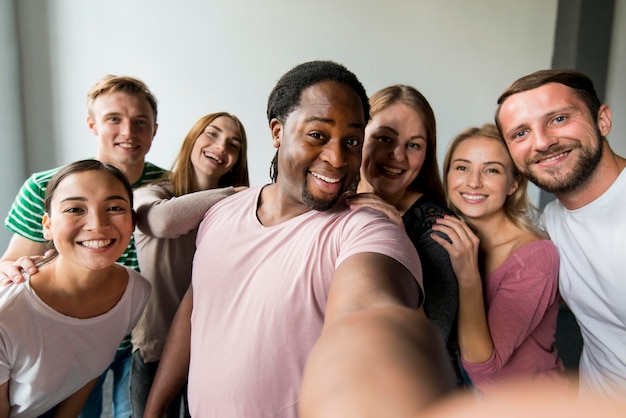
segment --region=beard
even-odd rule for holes
[[[326,211],[331,209],[336,204],[340,197],[343,193],[343,191],[334,196],[327,199],[322,199],[314,196],[309,192],[308,187],[308,182],[303,185],[301,196],[303,203],[309,208],[314,210],[321,211]]]
[[[580,150],[580,156],[568,174],[561,169],[557,168],[549,169],[542,172],[543,176],[540,177],[528,167],[534,166],[532,160],[526,161],[524,174],[529,180],[540,188],[550,193],[561,194],[572,192],[584,184],[594,172],[602,158],[604,139],[598,131],[596,147],[586,147],[578,146],[576,149]],[[545,156],[558,154],[561,150],[560,148],[553,148],[549,153],[545,153]],[[537,153],[536,157],[544,153]]]

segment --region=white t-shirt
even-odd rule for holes
[[[86,319],[78,319],[61,314],[43,302],[31,287],[28,279],[23,283],[0,287],[0,384],[9,381],[9,398],[11,405],[10,417],[36,417],[52,408],[102,373],[113,360],[119,344],[135,325],[150,295],[150,283],[136,272],[127,268],[129,279],[127,287],[120,301],[104,315]]]
[[[543,222],[561,257],[559,286],[562,295],[578,321],[584,342],[580,363],[581,393],[595,392],[608,396],[617,396],[626,391],[626,169],[603,195],[584,207],[574,210],[568,210],[558,201],[551,202],[544,210]]]

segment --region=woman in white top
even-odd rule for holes
[[[115,167],[93,160],[84,160],[70,164],[57,173],[47,187],[43,223],[44,237],[53,242],[56,252],[41,261],[37,273],[25,276],[25,282],[0,287],[0,417],[77,417],[95,382],[113,359],[119,343],[135,325],[150,295],[150,284],[137,273],[115,263],[126,249],[134,228],[132,190],[125,176]]]

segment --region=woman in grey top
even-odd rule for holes
[[[130,383],[133,416],[140,417],[144,415],[144,410],[171,322],[190,283],[197,228],[206,211],[216,202],[234,193],[239,186],[249,186],[247,163],[247,141],[244,127],[236,117],[224,112],[207,115],[198,120],[186,136],[172,169],[163,180],[135,191],[135,205],[137,213],[137,227],[135,238],[141,272],[153,285],[152,295],[141,318],[132,333],[133,354]],[[182,402],[187,412],[183,389],[170,404],[168,416],[179,417]]]

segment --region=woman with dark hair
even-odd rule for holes
[[[38,272],[31,274],[23,273],[26,281],[0,287],[0,416],[51,417],[77,417],[99,377],[113,360],[120,342],[135,325],[150,295],[150,284],[134,270],[115,263],[128,247],[134,226],[132,189],[124,174],[114,167],[96,160],[82,160],[64,167],[52,178],[46,189],[45,210],[42,223],[44,237],[53,242],[56,252],[37,262]]]
[[[427,99],[414,87],[403,85],[392,85],[376,92],[369,98],[370,110],[370,120],[366,127],[360,178],[356,195],[351,196],[348,201],[351,207],[366,205],[382,211],[394,222],[405,229],[420,256],[425,294],[424,310],[427,316],[437,327],[446,345],[460,384],[462,379],[458,362],[456,339],[456,317],[458,302],[457,283],[447,252],[431,238],[432,226],[438,218],[451,213],[445,206],[443,189],[437,162],[436,139],[436,123],[434,113]]]

